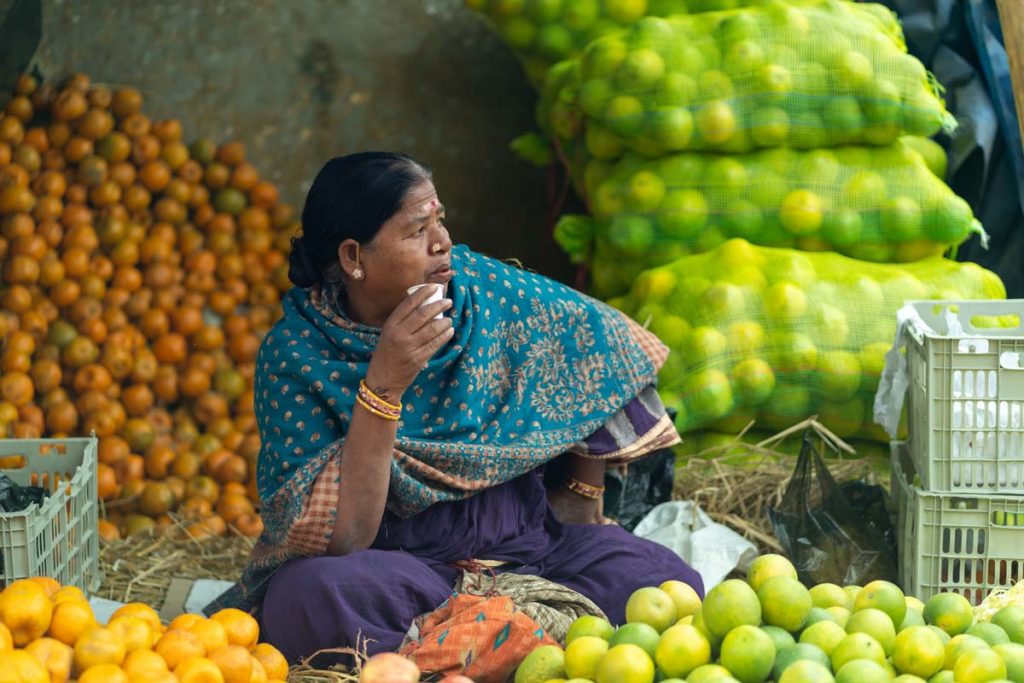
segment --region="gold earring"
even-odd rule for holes
[[[356,254],[355,256],[356,266],[352,272],[351,277],[356,280],[361,280],[364,276],[364,272],[360,264],[360,244],[356,241]]]
[[[440,242],[436,242],[431,245],[431,253],[434,254],[438,253],[440,251],[442,247]]]

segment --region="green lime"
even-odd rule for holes
[[[653,659],[660,636],[657,630],[648,624],[641,622],[623,624],[618,627],[608,640],[610,646],[613,647],[624,644],[632,644],[641,648]]]

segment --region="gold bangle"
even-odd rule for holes
[[[385,413],[397,415],[401,415],[401,406],[395,406],[382,400],[376,395],[371,392],[364,391],[361,387],[356,396],[361,399],[371,406]]]
[[[371,398],[391,409],[400,412],[402,408],[402,403],[394,404],[390,403],[375,393],[366,385],[365,380],[360,380],[359,390],[367,395],[367,397]]]
[[[598,500],[602,498],[605,490],[604,486],[594,486],[571,477],[567,477],[564,483],[569,490],[583,497],[594,500]]]
[[[400,419],[400,415],[393,413],[386,413],[376,409],[365,401],[359,396],[357,395],[356,400],[357,404],[361,406],[369,412],[377,416],[390,421],[397,421]]]

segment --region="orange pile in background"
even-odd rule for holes
[[[265,683],[287,679],[288,665],[282,654],[270,644],[258,643],[259,628],[255,618],[237,609],[224,609],[208,618],[192,614],[182,614],[164,626],[154,608],[138,602],[126,604],[113,613],[106,626],[99,625],[85,596],[77,587],[60,585],[51,578],[33,578],[13,582],[0,593],[0,670],[14,680],[44,683],[62,683],[75,678],[80,683],[124,683],[139,681],[150,683]]]
[[[98,490],[108,513],[99,530],[106,539],[174,523],[168,513],[179,512],[193,536],[221,535],[231,526],[250,537],[261,532],[254,478],[259,442],[253,410],[254,360],[262,337],[279,316],[281,294],[288,289],[286,250],[298,227],[290,206],[278,202],[278,190],[247,161],[242,142],[184,144],[179,120],[152,121],[142,111],[143,97],[132,88],[111,90],[77,73],[59,90],[23,74],[0,122],[0,439],[97,434],[99,438]]]

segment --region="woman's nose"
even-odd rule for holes
[[[440,251],[447,251],[451,249],[452,245],[452,241],[450,237],[450,233],[448,232],[447,228],[442,225],[439,228],[439,233],[437,241],[441,246]]]

